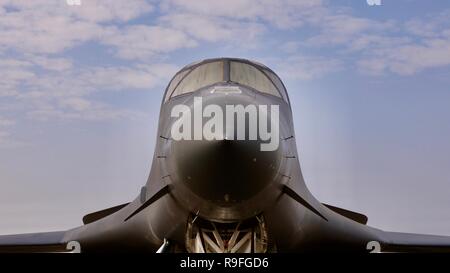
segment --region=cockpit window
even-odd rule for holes
[[[276,87],[267,76],[260,70],[254,66],[245,63],[232,61],[230,64],[230,80],[237,83],[248,86],[259,91],[272,95],[276,96],[281,97]]]
[[[264,72],[270,79],[275,85],[277,89],[278,89],[282,96],[285,101],[288,101],[287,94],[287,92],[283,84],[277,75],[276,75],[272,72],[268,70],[264,69]]]
[[[216,62],[212,62],[201,65],[195,68],[191,71],[187,73],[185,77],[180,81],[171,95],[171,97],[187,93],[192,92],[198,89],[215,83],[223,81],[223,61],[218,61]]]
[[[174,90],[177,86],[179,83],[188,72],[190,72],[189,68],[188,70],[185,70],[177,74],[172,80],[168,87],[167,96],[166,95],[166,100],[168,99],[170,94],[172,94]]]
[[[174,77],[167,88],[165,100],[166,101],[173,97],[195,91],[199,89],[216,83],[225,82],[241,84],[249,87],[255,90],[282,98],[288,103],[286,91],[280,79],[269,69],[262,65],[243,60],[218,59],[214,60],[192,64],[186,67]]]

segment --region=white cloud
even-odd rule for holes
[[[57,113],[61,110],[72,112],[73,118],[78,113],[83,112],[80,118],[87,117],[91,119],[96,114],[86,114],[87,112],[96,113],[98,117],[114,116],[114,108],[88,98],[93,93],[98,92],[141,89],[148,90],[166,81],[176,69],[172,65],[156,63],[148,57],[159,58],[159,54],[195,45],[194,41],[181,31],[164,27],[147,25],[113,26],[139,17],[154,10],[153,6],[144,0],[126,1],[99,1],[95,0],[83,1],[82,6],[69,6],[63,1],[46,1],[42,0],[30,1],[21,0],[15,1],[0,0],[0,63],[0,96],[14,98],[16,103],[22,103],[22,111],[28,112],[37,111],[49,113]],[[90,66],[84,67],[63,56],[59,57],[65,50],[91,41],[104,43],[122,58],[133,59],[137,61],[126,66]],[[150,62],[147,66],[141,63]],[[125,116],[124,112],[117,116]]]
[[[80,81],[89,86],[93,86],[97,90],[113,90],[111,91],[121,90],[138,89],[149,90],[166,82],[177,70],[175,66],[167,64],[162,64],[144,65],[142,64],[132,68],[128,67],[98,67],[90,68],[81,72],[76,78]]]
[[[347,50],[351,53],[356,53],[353,51],[359,51],[363,52],[369,50],[374,50],[386,48],[395,48],[406,45],[412,42],[412,39],[409,37],[395,37],[379,34],[360,34],[355,37],[347,43]]]
[[[116,21],[125,22],[138,17],[142,15],[153,11],[154,9],[152,5],[148,1],[142,0],[121,1],[113,0],[88,0],[82,2],[82,5],[69,8],[70,13],[81,19],[97,22],[101,22]]]
[[[381,34],[372,36],[362,35],[352,44],[353,48],[364,49],[366,53],[357,61],[357,65],[361,71],[365,73],[378,75],[388,73],[393,73],[403,75],[412,75],[430,68],[436,68],[450,65],[450,36],[446,35],[448,29],[450,29],[450,9],[440,13],[410,20],[404,23],[401,27],[395,34],[390,36]]]
[[[1,73],[0,82],[0,97],[7,97],[19,94],[18,87],[22,82],[35,78],[35,74],[31,71],[26,70],[16,67],[14,63],[12,66],[5,66],[4,63],[2,68],[0,65],[0,75]]]
[[[372,35],[376,34],[378,36],[395,29],[393,22],[387,21],[380,21],[358,17],[346,14],[324,14],[322,20],[313,23],[311,26],[319,28],[319,33],[307,39],[306,43],[311,46],[327,46],[344,45],[344,46],[351,45],[356,40],[365,35]]]
[[[153,7],[143,0],[126,1],[114,1],[110,0],[106,1],[94,0],[85,1],[81,6],[69,6],[63,1],[50,1],[40,0],[36,1],[18,0],[10,1],[2,0],[0,3],[0,51],[10,49],[21,52],[32,53],[57,53],[85,42],[97,39],[109,30],[108,26],[101,24],[105,22],[113,22],[117,21],[122,22],[136,18],[148,12],[152,11]],[[13,9],[13,12],[6,12],[6,8]]]
[[[129,59],[135,59],[140,60],[155,56],[161,53],[165,53],[182,48],[192,47],[196,45],[196,42],[188,37],[184,32],[174,29],[157,26],[135,25],[122,29],[115,29],[110,31],[101,38],[102,43],[116,47],[117,54],[120,58]]]
[[[50,58],[43,56],[30,56],[26,58],[28,59],[36,65],[47,70],[61,71],[70,69],[73,65],[71,60],[64,58]]]
[[[255,22],[245,22],[231,20],[224,18],[205,15],[201,15],[189,13],[179,13],[162,16],[160,20],[163,24],[180,30],[199,40],[209,42],[217,42],[222,41],[228,43],[240,42],[240,46],[247,46],[249,41],[250,42],[257,40],[264,32],[265,28],[262,24]]]
[[[0,14],[6,13],[5,9],[12,9],[17,12],[28,11],[32,11],[36,14],[61,15],[73,17],[83,20],[95,22],[102,22],[115,21],[124,22],[138,17],[146,13],[153,11],[153,6],[148,1],[142,0],[121,1],[111,0],[89,0],[83,1],[82,5],[78,6],[71,6],[67,5],[66,1],[59,1],[37,0],[30,1],[26,0],[0,0],[0,7],[4,8],[0,10]]]
[[[174,0],[165,1],[160,5],[163,14],[158,20],[164,25],[169,26],[187,33],[198,40],[209,42],[224,42],[224,45],[238,46],[241,48],[254,48],[264,46],[266,42],[263,38],[269,31],[273,27],[282,30],[295,28],[303,26],[309,20],[314,21],[314,17],[318,17],[323,12],[322,1],[320,0],[303,1],[297,0],[282,0],[278,1],[262,0],[257,1],[251,0],[213,1],[202,0],[190,1]]]
[[[100,103],[96,103],[88,102],[88,105],[83,104],[83,102],[72,101],[70,104],[63,107],[47,109],[44,108],[32,110],[27,112],[26,116],[31,119],[40,121],[63,120],[72,120],[99,121],[123,119],[133,119],[146,117],[142,112],[126,109],[118,109],[111,106]]]
[[[194,14],[198,16],[219,17],[236,20],[242,20],[254,22],[261,21],[268,23],[280,28],[286,28],[297,27],[303,24],[306,18],[310,15],[312,11],[316,12],[322,8],[322,0],[282,0],[278,1],[264,0],[241,0],[219,1],[198,0],[194,1],[172,0],[168,1],[164,1],[161,5],[164,11],[168,13],[183,13]]]
[[[450,29],[450,24],[449,26],[450,18],[450,9],[448,10],[444,10],[437,14],[422,16],[424,17],[409,20],[404,23],[404,27],[405,31],[416,36],[426,37],[430,38],[434,37],[435,38],[444,35],[445,37],[445,31]]]
[[[28,105],[33,105],[32,113],[40,112],[39,116],[44,116],[44,114],[55,115],[63,111],[62,117],[95,119],[125,117],[127,112],[118,108],[116,115],[113,108],[103,103],[93,101],[88,98],[93,93],[112,91],[149,90],[166,82],[176,69],[174,66],[166,64],[155,64],[153,65],[139,65],[135,67],[92,67],[84,69],[66,72],[61,74],[47,75],[34,82],[28,91],[18,96],[18,99],[26,101]],[[70,116],[67,111],[71,112]]]
[[[450,65],[450,39],[425,39],[422,44],[416,44],[412,43],[395,48],[388,47],[374,52],[372,57],[360,60],[358,64],[363,71],[374,74],[381,74],[388,71],[403,75],[412,75],[423,70],[428,68],[439,67]]]
[[[342,62],[337,59],[321,57],[319,56],[311,57],[313,56],[304,56],[297,54],[289,57],[284,60],[274,61],[274,68],[280,76],[284,79],[303,80],[307,80],[316,79],[324,76],[330,73],[338,71],[342,69]]]
[[[17,52],[34,53],[57,53],[81,43],[95,38],[101,33],[102,27],[94,23],[90,22],[77,20],[63,15],[53,15],[43,11],[27,10],[22,10],[18,12],[9,12],[0,16],[0,51],[10,49]]]
[[[358,69],[371,74],[393,73],[410,75],[428,68],[450,65],[450,40],[449,11],[423,20],[413,20],[397,26],[391,21],[369,19],[353,15],[350,9],[331,9],[320,0],[307,1],[291,0],[273,1],[265,0],[197,1],[169,0],[157,4],[139,0],[130,1],[98,0],[83,1],[81,6],[69,6],[63,1],[0,0],[0,97],[8,97],[21,106],[22,111],[29,117],[44,119],[59,118],[81,118],[93,120],[131,116],[136,113],[103,103],[101,98],[92,99],[92,94],[111,91],[146,90],[167,84],[168,79],[176,72],[177,67],[166,63],[170,53],[178,50],[219,44],[229,48],[252,49],[258,54],[258,49],[269,49],[273,46],[282,51],[286,58],[277,57],[274,68],[284,78],[303,80],[316,79],[344,68],[350,69],[355,61]],[[65,54],[66,50],[88,43],[97,48],[104,45],[112,60],[123,59],[118,65],[88,65],[81,63]],[[153,17],[135,21],[129,21],[151,13]],[[298,33],[299,37],[283,35],[287,33]]]
[[[321,32],[308,38],[302,46],[324,50],[328,49],[338,53],[340,58],[346,58],[349,70],[352,64],[348,60],[354,60],[358,69],[364,73],[379,75],[388,72],[403,75],[412,75],[426,69],[450,65],[450,30],[450,11],[444,11],[438,14],[430,15],[420,19],[413,19],[406,22],[404,24],[390,20],[380,20],[368,19],[355,16],[348,12],[339,11],[335,15],[328,9],[323,15],[322,20],[315,22],[309,21],[313,27],[317,27]],[[292,52],[299,51],[300,44],[293,42],[283,48]]]
[[[20,60],[19,60],[11,58],[6,58],[2,56],[4,58],[0,58],[0,67],[25,67],[33,65],[28,61]]]
[[[61,101],[61,106],[66,106],[76,111],[84,111],[90,108],[92,104],[91,102],[85,99],[77,97],[73,97],[69,98],[66,98]]]
[[[153,88],[165,85],[170,78],[177,70],[176,66],[164,63],[144,64],[138,64],[127,66],[83,67],[68,65],[72,63],[64,59],[56,60],[32,56],[28,63],[19,59],[7,59],[0,63],[0,71],[3,75],[0,79],[0,87],[5,87],[0,95],[8,96],[20,105],[20,111],[30,118],[45,120],[52,118],[61,118],[97,120],[123,118],[133,118],[139,116],[136,111],[123,109],[119,106],[113,107],[99,100],[92,100],[91,95],[97,93],[104,93],[106,97],[108,92],[142,90],[149,91]],[[54,70],[37,70],[37,68],[51,66]],[[62,69],[55,69],[58,65],[53,65],[53,62],[60,65]],[[14,108],[13,113],[18,111]]]

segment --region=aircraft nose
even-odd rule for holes
[[[248,141],[228,140],[227,139],[208,141],[204,140],[200,141],[176,141],[172,143],[171,159],[171,166],[174,170],[170,172],[178,182],[182,183],[199,196],[207,200],[220,203],[237,202],[248,199],[255,195],[272,181],[278,171],[281,157],[279,151],[265,152],[260,151],[260,146],[258,141]]]
[[[198,196],[208,201],[223,204],[230,204],[250,199],[273,181],[279,170],[283,155],[281,147],[270,151],[262,149],[267,140],[262,140],[259,136],[255,139],[249,139],[250,130],[260,127],[251,126],[252,120],[247,116],[245,125],[240,127],[246,131],[246,138],[242,139],[237,137],[239,126],[236,119],[230,131],[230,124],[223,126],[222,136],[212,140],[200,139],[195,140],[191,139],[172,140],[170,147],[170,155],[167,159],[169,164],[170,173],[174,183],[181,183]],[[213,96],[208,98],[204,108],[212,104],[217,105],[226,112],[226,106],[240,104],[245,107],[251,105],[258,109],[259,105],[253,98],[242,96]],[[226,119],[227,113],[223,113],[224,123],[227,123]],[[266,117],[270,126],[270,117]],[[275,131],[279,128],[270,128]]]

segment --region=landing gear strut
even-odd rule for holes
[[[156,253],[168,253],[170,251],[170,247],[171,247],[170,241],[169,241],[165,238],[164,237],[164,241],[160,248],[158,249]]]
[[[261,215],[244,221],[227,223],[221,223],[205,220],[195,216],[189,218],[186,239],[186,248],[188,252],[195,253],[263,253],[267,252],[268,244],[267,235],[267,231],[263,216]]]

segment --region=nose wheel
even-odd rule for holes
[[[222,223],[210,221],[196,217],[190,217],[186,235],[186,249],[192,253],[263,253],[267,252],[267,231],[263,215],[243,221],[227,223]]]

